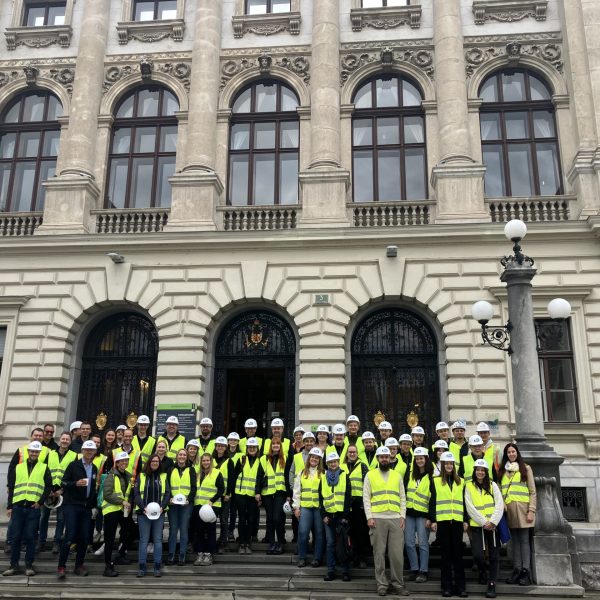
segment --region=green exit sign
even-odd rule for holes
[[[331,303],[329,294],[316,294],[315,297],[314,301],[314,305],[330,305]]]

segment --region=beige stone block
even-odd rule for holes
[[[151,278],[151,274],[148,270],[134,269],[131,271],[129,283],[127,290],[127,297],[136,302],[139,303],[142,296],[150,283]]]
[[[15,351],[13,355],[13,367],[20,367],[29,365],[30,366],[39,366],[41,363],[41,355],[39,352],[19,351]]]
[[[54,311],[59,309],[60,303],[60,299],[56,297],[34,297],[29,299],[25,306],[21,310],[21,314],[36,311]]]
[[[460,264],[460,270],[463,275],[477,275],[484,276],[482,275],[499,277],[501,270],[498,261],[490,261],[484,260],[470,261],[466,260]]]
[[[358,275],[356,266],[351,264],[339,264],[337,265],[327,265],[323,267],[322,272],[322,277],[326,279],[335,278],[340,278],[349,279],[356,278]]]
[[[437,318],[444,328],[452,322],[459,321],[463,324],[466,329],[467,325],[467,322],[462,312],[458,306],[454,305],[451,305],[439,310],[437,314]]]
[[[72,296],[73,290],[72,285],[68,284],[53,284],[51,285],[40,285],[39,287],[38,296],[41,297],[59,297],[68,298]]]
[[[106,274],[104,270],[99,270],[97,271],[90,271],[88,278],[88,289],[95,299],[96,304],[107,300],[108,296]]]
[[[332,376],[345,377],[346,373],[346,369],[345,364],[341,361],[337,361],[329,360],[331,361],[320,360],[322,361],[312,363],[310,362],[301,362],[298,371],[299,377],[314,376]]]
[[[591,272],[600,273],[600,259],[594,258],[579,258],[577,261],[578,267],[579,272]]]
[[[453,305],[451,295],[444,290],[442,290],[435,296],[431,299],[427,307],[431,312],[437,315],[441,312]]]
[[[566,259],[562,260],[554,258],[550,261],[544,260],[543,265],[543,273],[548,274],[555,273],[561,275],[567,273],[576,273],[578,270],[578,266],[577,261],[573,261],[572,259]]]
[[[66,351],[58,349],[60,350],[55,350],[45,351],[42,356],[41,364],[44,366],[51,365],[63,365],[68,368],[70,365],[70,351],[64,352]]]
[[[181,279],[181,280],[165,282],[162,286],[163,292],[165,296],[184,296],[196,295],[195,293],[194,284],[185,280]],[[158,283],[158,280],[154,279],[152,280],[153,284]]]
[[[344,361],[345,353],[343,344],[325,346],[323,345],[307,346],[301,342],[299,353],[300,361],[301,363],[308,362],[319,362],[323,360],[328,361]]]
[[[88,274],[86,271],[68,270],[61,270],[56,273],[55,276],[56,283],[61,284],[70,284],[87,283],[88,278]]]
[[[18,376],[19,371],[23,374],[24,369],[19,370],[14,366],[11,372],[12,377],[9,386],[10,396],[19,395],[19,396],[37,394],[39,387],[37,380],[32,377],[31,370],[28,370],[30,377],[28,378],[23,378],[19,379]]]
[[[97,302],[96,297],[93,292],[89,284],[84,284],[73,285],[73,298],[75,298],[82,308],[82,310],[87,310],[94,306]]]
[[[436,279],[426,278],[421,281],[421,283],[416,291],[416,295],[415,297],[418,301],[427,306],[435,296],[439,293],[440,289],[440,282]]]
[[[375,266],[361,266],[360,273],[361,282],[368,296],[368,298],[363,304],[375,298],[381,298],[384,294],[384,285],[381,279],[382,275],[379,269]]]
[[[67,298],[61,298],[60,303],[60,310],[64,313],[71,319],[74,321],[80,318],[86,307],[83,306],[77,297],[73,296]]]
[[[183,281],[185,278],[185,270],[181,268],[170,267],[168,268],[154,268],[152,271],[152,280],[155,282],[164,282]]]
[[[201,362],[196,362],[188,361],[184,363],[164,363],[160,360],[158,364],[157,376],[162,379],[172,380],[173,379],[183,379],[196,378],[197,375],[203,371]]]
[[[508,377],[507,366],[504,361],[496,361],[492,362],[479,362],[475,363],[478,376],[501,376]]]
[[[344,422],[346,417],[346,411],[345,407],[306,408],[301,406],[299,410],[299,420],[307,426],[322,424],[334,424],[340,422]]]
[[[462,377],[452,376],[447,381],[447,388],[449,392],[472,392],[474,385],[474,377],[470,377],[460,376]]]
[[[285,285],[286,277],[284,268],[269,265],[265,278],[265,280],[262,291],[262,296],[264,299],[273,300],[279,295],[281,288]]]
[[[172,394],[181,393],[187,394],[196,390],[197,394],[200,386],[198,377],[195,378],[188,375],[188,377],[179,379],[174,379],[162,377],[157,378],[157,382],[156,386],[157,392],[164,394],[168,393]]]
[[[294,296],[286,305],[287,312],[294,318],[304,312],[308,312],[308,318],[311,318],[315,313],[315,309],[311,305],[311,297],[309,294],[301,293]]]
[[[456,276],[454,277],[442,277],[442,287],[446,290],[481,290],[481,278],[478,276]]]
[[[201,267],[188,267],[186,271],[187,277],[187,281],[208,282],[222,281],[222,269],[218,267],[203,266]]]
[[[7,285],[12,284],[22,284],[23,273],[18,271],[12,271],[14,272],[7,271],[2,272],[2,285],[0,288],[2,288]],[[5,294],[8,295],[8,293]]]
[[[311,392],[311,391],[328,393],[329,392],[338,392],[343,393],[345,390],[345,377],[307,376],[301,376],[299,380],[299,388],[302,393]]]
[[[5,285],[4,287],[3,294],[6,296],[37,296],[38,287],[34,285]]]
[[[209,293],[213,301],[218,305],[219,309],[227,306],[232,303],[235,299],[230,290],[228,286],[223,283],[225,282],[214,282],[209,285]]]
[[[506,409],[509,404],[509,398],[507,392],[503,393],[486,393],[481,397],[480,406],[482,410],[491,409],[491,408],[495,409],[500,408],[504,409],[503,414],[505,415],[500,419],[505,421],[508,417]]]
[[[345,292],[349,299],[359,307],[365,306],[370,301],[371,297],[370,290],[365,282],[365,280],[361,273],[359,280],[351,280],[347,281],[347,286]]]
[[[22,282],[25,284],[45,284],[49,283],[53,284],[55,282],[56,274],[54,271],[47,272],[39,271],[26,271],[23,273]]]
[[[237,267],[235,268],[229,268],[224,271],[223,283],[227,288],[228,293],[232,301],[240,300],[246,298],[244,288],[244,284],[241,269]]]
[[[506,391],[506,377],[502,374],[498,374],[498,376],[483,376],[481,375],[476,378],[473,389],[476,392],[502,391]]]
[[[186,328],[200,328],[204,330],[209,326],[212,320],[210,316],[202,310],[198,309],[191,310],[186,310]]]
[[[14,352],[25,351],[39,351],[43,342],[43,338],[39,336],[36,338],[29,338],[17,337],[15,341]]]
[[[465,345],[450,345],[448,344],[445,351],[446,357],[447,362],[471,362],[471,348],[468,344],[467,347],[462,347]]]
[[[443,261],[441,262],[428,262],[424,265],[425,271],[427,277],[459,276],[461,267],[460,263]]]
[[[476,364],[469,362],[464,362],[448,361],[446,366],[446,370],[447,376],[451,378],[455,376],[463,376],[472,377],[476,375]]]
[[[308,348],[312,348],[319,352],[321,348],[337,348],[344,349],[344,341],[342,337],[329,334],[329,333],[324,332],[318,336],[312,336],[306,339],[300,339],[300,346],[301,352]]]
[[[181,338],[177,339],[173,338],[168,342],[172,342],[172,347],[163,347],[162,340],[161,343],[158,358],[159,364],[199,364],[203,362],[204,358],[204,352],[198,348],[196,343],[191,344],[186,338]]]

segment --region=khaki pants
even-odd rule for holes
[[[375,528],[370,528],[370,538],[373,549],[376,582],[378,588],[387,588],[389,584],[385,571],[386,559],[386,548],[388,554],[390,566],[391,584],[400,589],[404,587],[403,574],[404,559],[403,555],[404,547],[404,532],[400,525],[400,519],[379,519],[375,518]]]

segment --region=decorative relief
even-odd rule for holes
[[[24,46],[32,48],[39,48],[46,47],[57,44],[63,47],[69,47],[72,35],[72,28],[67,25],[63,26],[27,27],[7,27],[5,33],[6,41],[8,50],[14,50],[19,46]]]
[[[548,0],[473,0],[473,11],[475,24],[482,25],[489,21],[494,21],[506,23],[514,22],[522,20],[526,18],[534,18],[539,21],[546,20]]]
[[[75,71],[73,67],[51,68],[43,68],[38,62],[35,65],[31,64],[25,64],[13,69],[6,69],[0,64],[0,88],[14,81],[21,80],[25,80],[26,85],[33,85],[37,83],[39,78],[43,78],[52,79],[65,88],[69,96],[72,96],[73,83],[75,75]]]
[[[258,35],[268,36],[287,31],[292,35],[296,35],[300,34],[301,15],[299,11],[292,12],[252,15],[240,14],[232,17],[232,21],[235,38],[242,38],[246,33],[250,33]]]
[[[188,92],[190,87],[191,64],[183,62],[158,62],[158,55],[153,55],[153,61],[146,57],[138,58],[138,63],[119,66],[115,65],[106,67],[105,72],[103,86],[103,93],[107,93],[115,83],[124,78],[134,74],[139,74],[141,79],[147,81],[151,79],[153,72],[159,72],[171,75],[181,81]]]
[[[374,29],[385,30],[396,28],[405,25],[409,25],[412,29],[420,28],[422,12],[420,5],[414,5],[395,7],[361,8],[360,1],[350,12],[353,31],[360,31],[365,27],[370,27]]]
[[[183,36],[185,28],[185,24],[183,19],[175,19],[171,20],[167,20],[143,22],[132,21],[118,22],[116,28],[120,45],[124,45],[133,40],[151,43],[159,41],[169,37],[178,42],[183,41]]]

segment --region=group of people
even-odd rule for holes
[[[185,565],[189,543],[194,548],[196,566],[212,565],[213,556],[234,541],[237,524],[239,554],[251,554],[257,537],[261,506],[265,509],[267,555],[284,553],[287,515],[291,515],[293,542],[297,542],[298,568],[306,568],[312,535],[312,568],[327,564],[326,582],[336,578],[336,567],[341,569],[343,581],[350,581],[352,564],[363,566],[369,554],[373,554],[377,592],[381,597],[390,592],[408,596],[404,583],[404,549],[409,559],[410,580],[420,583],[428,579],[430,536],[433,532],[441,551],[441,595],[467,597],[463,559],[463,535],[467,531],[481,584],[487,584],[487,597],[495,598],[501,542],[497,527],[505,516],[512,538],[513,572],[507,582],[530,586],[530,533],[535,524],[536,494],[532,471],[513,442],[498,449],[485,422],[477,424],[475,433],[467,439],[465,422],[436,424],[437,440],[427,440],[424,428],[417,426],[395,439],[390,422],[380,422],[376,433],[360,430],[360,419],[351,414],[345,424],[319,425],[314,433],[298,425],[289,439],[284,436],[284,422],[273,418],[269,437],[258,437],[255,419],[245,421],[245,435],[215,436],[211,419],[202,418],[199,437],[188,440],[178,431],[178,417],[168,417],[165,431],[156,437],[150,434],[150,418],[142,414],[133,430],[123,425],[94,435],[90,422],[76,422],[55,441],[53,425],[33,429],[30,441],[15,452],[8,471],[8,514],[10,518],[7,539],[11,564],[3,576],[18,574],[22,542],[25,546],[25,574],[33,577],[35,553],[46,546],[50,511],[57,506],[53,552],[58,555],[57,578],[65,580],[70,549],[76,545],[74,575],[86,576],[85,556],[92,541],[105,541],[94,553],[104,556],[106,577],[117,577],[116,565],[129,564],[128,551],[139,538],[138,577],[146,576],[148,557],[153,556],[153,576],[162,577],[164,516],[169,523],[166,565]],[[390,577],[386,575],[386,555],[389,559]],[[120,540],[114,553],[117,531]]]

